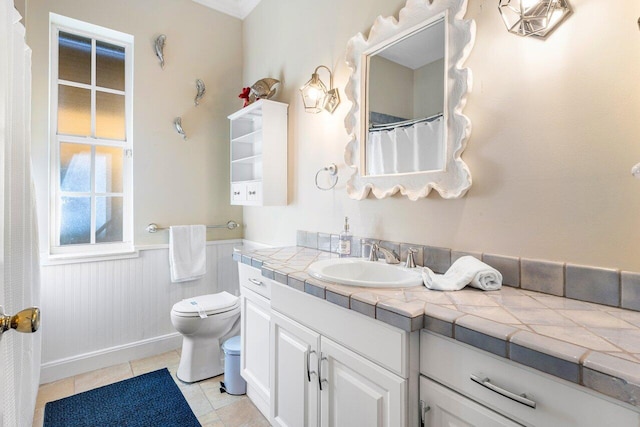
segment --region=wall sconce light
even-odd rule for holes
[[[522,36],[531,36],[544,39],[567,17],[573,12],[567,0],[500,0],[498,8],[504,22],[509,32]]]
[[[338,89],[333,87],[333,77],[331,71],[328,67],[321,65],[316,68],[311,78],[300,90],[306,112],[313,113],[318,113],[324,110],[333,113],[340,103],[340,98]],[[330,80],[330,86],[328,91],[323,82],[320,80],[318,72],[319,68],[324,68],[329,72]]]

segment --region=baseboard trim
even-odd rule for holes
[[[264,400],[264,399],[258,391],[247,382],[247,390],[246,394],[247,396],[261,413],[270,421],[270,409],[269,402]]]
[[[105,349],[45,363],[41,365],[40,385],[61,379],[103,368],[159,354],[179,348],[182,342],[182,335],[177,332]]]

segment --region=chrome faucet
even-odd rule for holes
[[[408,251],[407,258],[405,263],[405,267],[408,268],[416,268],[416,262],[415,264],[414,254],[418,252],[418,249],[412,247],[408,249]]]
[[[385,262],[389,264],[399,264],[400,260],[395,252],[379,245],[379,243],[373,243],[362,241],[361,243],[362,247],[370,246],[371,250],[369,256],[369,261],[379,261],[378,252],[382,253],[385,259]]]
[[[375,246],[376,250],[380,252],[384,255],[385,261],[388,264],[399,264],[400,260],[396,253],[393,251],[378,245],[379,244],[375,244]]]
[[[371,248],[370,251],[369,255],[368,260],[374,262],[378,261],[378,257],[377,252],[379,247],[377,243],[367,242],[363,239],[361,241],[361,245],[363,249],[362,252],[363,256],[364,254],[364,248],[368,246]]]

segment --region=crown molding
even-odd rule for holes
[[[195,2],[210,8],[237,18],[244,20],[254,8],[258,5],[261,0],[192,0]]]

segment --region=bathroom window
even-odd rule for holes
[[[132,224],[132,166],[133,162],[132,133],[133,36],[57,15],[51,13],[51,108],[50,113],[51,193],[50,254],[93,255],[100,253],[117,253],[133,251]]]

